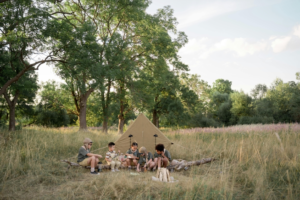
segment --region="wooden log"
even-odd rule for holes
[[[179,171],[183,169],[186,170],[190,168],[188,167],[194,166],[198,166],[203,164],[212,162],[213,161],[217,159],[211,158],[204,158],[204,159],[193,161],[187,161],[179,159],[179,160],[174,159],[167,168],[170,170],[176,169],[175,170]]]

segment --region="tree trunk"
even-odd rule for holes
[[[105,96],[105,90],[103,89],[101,89],[101,97],[103,113],[103,123],[102,127],[103,125],[102,131],[107,134],[108,130],[108,121],[109,117],[108,116],[109,108],[111,99],[110,94],[111,85],[112,83],[110,79],[109,78],[107,86],[107,90],[106,99]]]
[[[158,129],[159,127],[159,118],[157,112],[157,110],[155,109],[153,109],[153,115],[152,122]]]
[[[87,130],[86,115],[87,106],[87,102],[89,95],[95,90],[92,88],[88,90],[84,95],[80,95],[80,111],[79,116],[80,124],[80,128],[79,130],[85,131]]]
[[[80,99],[80,112],[79,116],[80,126],[80,130],[87,130],[86,117],[86,107],[87,101],[84,99]]]
[[[124,115],[124,108],[125,110],[124,101],[125,97],[124,84],[124,80],[120,80],[119,96],[120,106],[120,112],[118,116],[119,121],[118,128],[118,132],[119,134],[123,134],[124,120],[125,122]]]
[[[125,122],[124,115],[124,105],[122,97],[122,96],[121,94],[120,105],[120,114],[118,116],[119,121],[118,128],[118,132],[119,134],[123,134],[124,120]]]
[[[123,114],[118,116],[119,120],[118,131],[119,134],[123,134],[124,123],[125,121]]]
[[[15,96],[13,100],[11,101],[9,96],[6,91],[3,94],[9,107],[9,131],[15,131],[15,107],[18,100],[19,93],[18,89],[15,94]]]
[[[103,121],[102,129],[103,133],[107,133],[108,131],[108,121],[109,120],[105,119]]]
[[[10,114],[9,119],[9,131],[15,131],[15,104],[12,104],[9,109],[9,116]]]

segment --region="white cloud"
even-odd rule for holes
[[[263,51],[267,48],[267,42],[263,41],[255,42],[248,42],[246,39],[242,38],[236,38],[234,39],[224,39],[218,43],[215,44],[210,50],[210,52],[223,51],[229,51],[234,52],[237,56],[242,57],[248,55],[253,55],[253,54],[258,52]]]
[[[294,27],[293,35],[298,36],[300,39],[300,25]]]
[[[198,39],[192,38],[194,39],[189,40],[188,44],[181,50],[181,54],[188,55],[192,54],[196,52],[199,52],[201,55],[201,52],[203,52],[207,50],[209,42],[208,38],[202,38]]]
[[[288,50],[295,50],[300,49],[300,25],[293,27],[293,32],[290,34],[286,36],[284,36],[278,37],[274,36],[270,38],[271,44],[271,46],[273,50],[273,52],[278,53]]]
[[[271,47],[272,47],[274,52],[277,53],[281,52],[285,50],[286,50],[287,47],[289,42],[290,42],[291,38],[290,36],[285,36],[287,37],[282,37],[274,39],[272,40],[275,40],[271,43]]]
[[[227,38],[215,43],[214,43],[207,38],[202,38],[198,40],[194,39],[190,40],[188,44],[181,50],[181,55],[190,55],[192,54],[197,57],[203,59],[205,59],[212,54],[216,52],[220,52],[231,53],[235,56],[241,57],[255,54],[255,53],[263,51],[267,49],[268,44],[266,41],[250,42],[243,38],[239,38],[231,39]]]
[[[230,53],[234,56],[242,57],[255,54],[260,52],[264,52],[272,50],[275,53],[279,53],[288,50],[295,50],[300,49],[300,24],[299,26],[295,26],[292,33],[288,35],[284,36],[270,36],[269,39],[262,39],[258,41],[251,41],[245,38],[226,38],[219,41],[215,42],[208,38],[207,37],[198,39],[191,39],[187,45],[181,50],[181,55],[193,55],[201,59],[205,59],[214,53],[219,52]]]

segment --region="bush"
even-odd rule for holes
[[[190,127],[219,127],[220,125],[220,123],[219,123],[213,119],[212,118],[208,118],[204,116],[200,113],[199,113],[195,115],[191,118],[191,119],[189,123]]]
[[[274,123],[274,121],[273,117],[259,116],[244,116],[240,117],[240,118],[238,122],[238,124],[269,124]]]
[[[66,109],[52,110],[48,110],[40,109],[38,112],[36,123],[38,125],[40,125],[48,127],[57,127],[68,126],[69,122],[70,124],[70,119],[68,115],[65,110]]]

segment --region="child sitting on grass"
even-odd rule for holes
[[[163,144],[157,144],[155,148],[156,152],[154,154],[154,158],[155,166],[153,170],[155,170],[157,166],[158,168],[159,171],[161,167],[161,166],[165,168],[168,166],[171,161],[171,156],[169,152],[165,149]]]
[[[127,165],[128,166],[128,170],[131,170],[131,166],[137,166],[137,162],[139,153],[137,147],[138,149],[138,144],[135,142],[133,142],[130,149],[126,152],[125,156]]]
[[[108,145],[109,150],[106,154],[105,160],[107,161],[108,165],[111,165],[111,171],[113,172],[117,171],[121,171],[118,168],[120,167],[121,163],[118,159],[118,154],[114,151],[115,147],[115,143],[111,142]],[[120,153],[120,151],[117,152]]]
[[[94,175],[99,175],[99,173],[97,172],[95,172],[95,166],[97,166],[100,157],[101,159],[102,157],[103,156],[96,154],[89,153],[92,146],[92,140],[88,138],[85,138],[83,142],[84,145],[79,149],[78,158],[77,162],[82,166],[91,166],[91,174]]]
[[[155,162],[153,160],[153,156],[151,152],[147,152],[146,148],[145,147],[141,147],[139,150],[139,160],[137,166],[137,171],[140,172],[142,167],[144,168],[144,171],[148,165],[149,170],[153,168],[154,166],[155,168]]]

